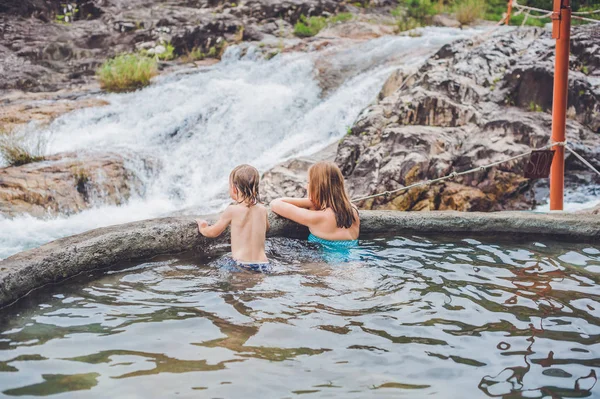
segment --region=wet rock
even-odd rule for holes
[[[257,27],[253,26],[246,26],[243,31],[243,33],[242,40],[247,41],[259,41],[263,39],[264,35]]]
[[[142,190],[141,182],[134,174],[127,170],[122,156],[115,154],[93,154],[81,155],[70,153],[48,157],[45,161],[32,163],[17,167],[8,167],[0,169],[0,214],[11,216],[19,214],[28,214],[38,217],[56,214],[73,214],[98,204],[118,205],[128,200],[130,196]]]
[[[389,77],[384,84],[378,96],[378,99],[381,100],[391,95],[396,91],[404,84],[407,77],[405,73],[401,70],[395,70]]]
[[[590,209],[588,209],[578,212],[584,214],[600,215],[600,204]]]
[[[284,162],[265,172],[261,178],[260,188],[261,200],[267,204],[275,198],[286,197],[305,197],[307,193],[306,190],[308,169],[316,162],[325,160],[330,161],[334,161],[337,148],[337,143],[336,143],[309,157],[292,159]]]
[[[19,96],[16,98],[7,97],[1,98],[3,105],[0,109],[0,126],[9,131],[18,126],[30,123],[34,123],[38,125],[43,125],[48,124],[57,117],[77,109],[92,107],[98,107],[108,105],[107,100],[78,95],[76,92],[69,97],[65,98],[61,96],[52,96],[41,93],[39,94],[31,94],[27,96]]]
[[[585,70],[587,75],[592,76],[600,76],[600,29],[593,25],[589,25],[587,26],[579,27],[572,32],[571,41],[571,52],[575,57],[575,62],[579,64],[574,66],[581,70]]]
[[[386,35],[394,34],[393,26],[375,24],[367,22],[355,21],[351,21],[349,22],[336,24],[319,32],[318,37],[331,37],[346,38],[356,40],[367,40],[377,38]]]
[[[432,17],[432,25],[437,26],[456,28],[462,27],[459,21],[455,19],[452,15],[446,14],[438,14]]]
[[[250,0],[244,4],[245,9],[241,11],[248,17],[253,17],[259,20],[265,20],[271,18],[282,19],[293,24],[299,20],[301,15],[308,16],[318,16],[325,13],[334,14],[344,10],[343,3],[331,0],[260,0]]]
[[[484,41],[464,40],[445,46],[404,83],[401,71],[394,73],[387,81],[377,103],[364,110],[338,148],[336,161],[346,177],[351,196],[356,198],[386,191],[395,191],[411,184],[486,165],[548,144],[551,128],[551,116],[543,111],[552,105],[552,83],[545,57],[551,50],[552,43],[544,32],[532,28],[498,35]],[[522,176],[525,161],[516,160],[433,185],[422,186],[361,202],[361,207],[368,209],[489,211],[512,209],[531,209],[536,203],[535,186]],[[582,92],[579,99],[571,102],[576,114],[567,124],[568,140],[589,160],[600,160],[600,135],[596,134],[599,121],[596,111],[598,91],[581,73],[574,72],[570,87],[583,87],[591,94],[588,101]],[[582,178],[591,176],[574,157],[567,155],[567,173],[575,173]],[[530,110],[529,103],[534,101],[540,106]],[[503,101],[507,96],[514,99],[508,102]]]
[[[211,18],[193,27],[187,27],[184,33],[176,35],[172,38],[172,44],[175,49],[175,53],[179,55],[186,54],[196,49],[199,49],[206,54],[219,51],[226,42],[233,41],[234,36],[240,32],[242,32],[243,26],[242,22],[230,15],[222,14]]]
[[[134,2],[123,0],[75,0],[65,3],[58,0],[24,0],[0,3],[0,90],[52,91],[79,86],[95,82],[94,74],[97,67],[107,59],[121,53],[137,51],[143,43],[151,42],[155,44],[173,42],[176,55],[185,55],[197,48],[210,58],[218,58],[227,44],[236,43],[242,40],[259,41],[267,34],[288,36],[292,33],[294,23],[303,15],[318,15],[337,12],[345,8],[340,0],[254,0],[246,3],[215,0],[174,0],[166,2],[158,0],[138,0]]]
[[[121,33],[126,32],[131,32],[136,30],[137,29],[137,25],[133,22],[129,21],[116,21],[113,26],[116,31]]]

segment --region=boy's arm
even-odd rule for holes
[[[281,199],[276,199],[271,202],[271,210],[281,216],[308,227],[314,226],[320,223],[323,219],[323,212],[320,212],[300,207],[292,204]]]
[[[297,198],[285,197],[279,199],[282,200],[282,201],[296,206],[301,208],[308,209],[315,209],[313,202],[308,198]]]
[[[206,237],[213,238],[217,237],[223,233],[223,232],[231,222],[233,214],[231,206],[223,212],[219,219],[214,225],[210,226],[208,224],[205,220],[197,220],[199,231],[202,235]]]

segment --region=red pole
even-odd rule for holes
[[[554,0],[554,11],[552,16],[553,24],[553,36],[556,40],[555,69],[554,80],[553,105],[552,116],[553,120],[552,125],[552,135],[551,137],[553,142],[565,142],[567,97],[570,45],[570,33],[571,17],[570,0]],[[550,210],[563,210],[564,184],[564,146],[554,146],[555,152],[551,168],[550,183]]]

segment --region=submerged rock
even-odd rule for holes
[[[81,155],[71,153],[47,157],[45,161],[32,163],[17,167],[0,168],[0,215],[13,216],[19,214],[28,214],[39,217],[55,214],[74,214],[97,204],[118,205],[128,200],[132,195],[141,191],[143,187],[139,178],[128,170],[123,157],[116,154],[91,154]],[[148,162],[147,167],[153,167]]]

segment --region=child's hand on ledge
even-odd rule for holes
[[[198,226],[198,229],[201,235],[202,233],[203,235],[202,230],[207,227],[208,227],[208,222],[205,220],[201,219],[197,219],[196,221]]]

